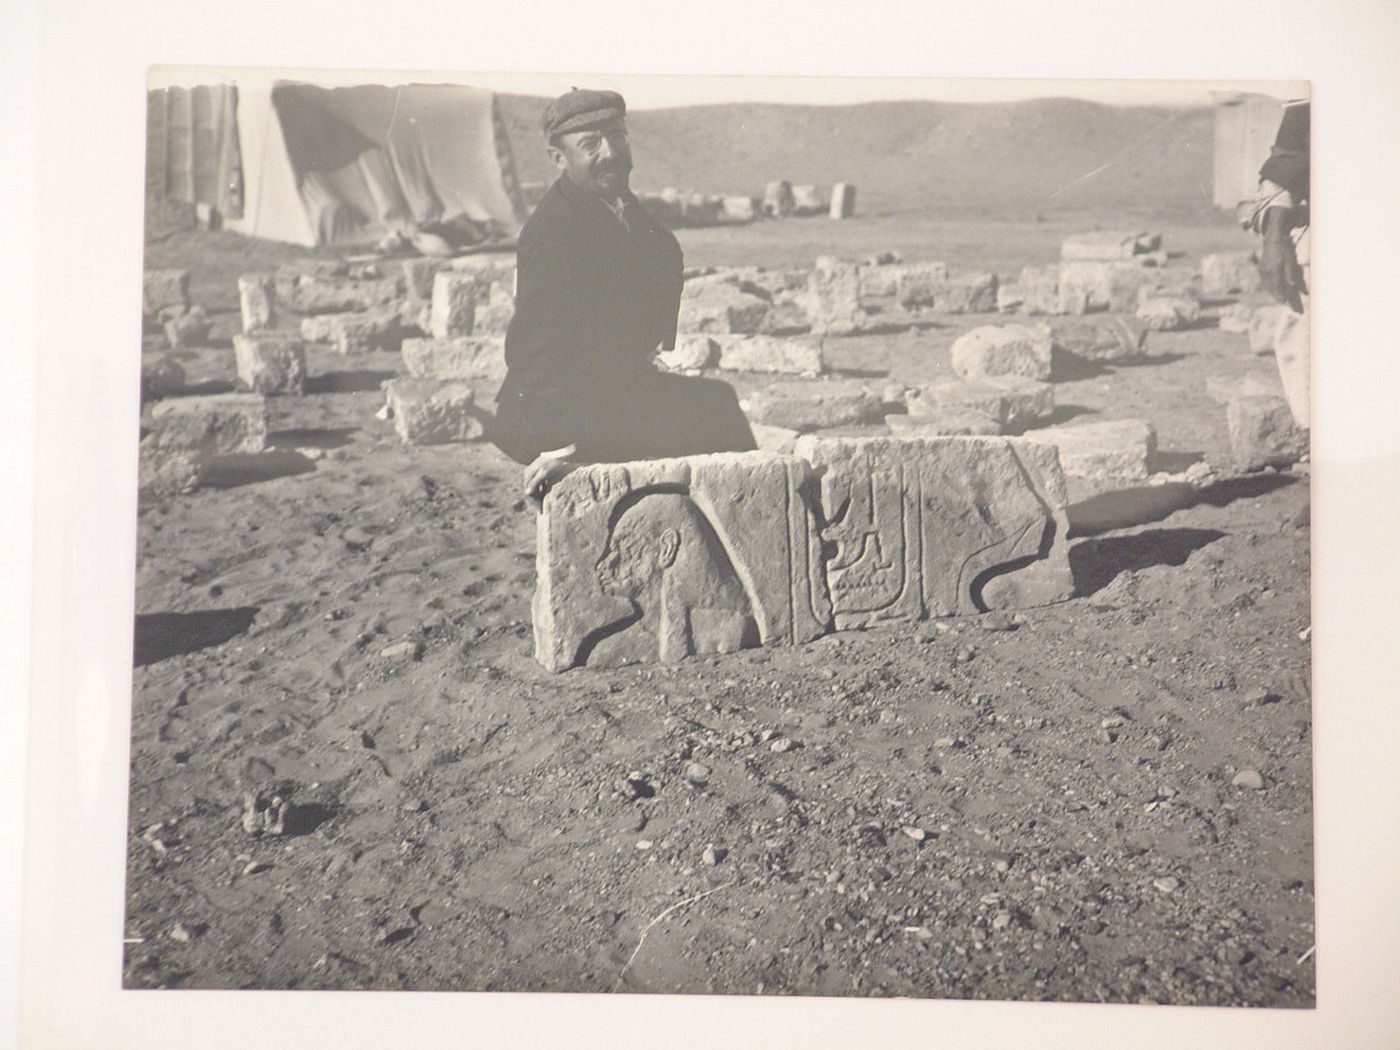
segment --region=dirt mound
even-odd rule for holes
[[[1210,110],[1110,106],[1072,99],[1044,99],[1013,103],[968,104],[920,101],[894,101],[842,106],[747,104],[710,105],[634,112],[628,116],[639,167],[633,185],[643,191],[671,186],[702,191],[759,194],[766,181],[778,178],[824,185],[846,180],[858,185],[858,212],[868,215],[915,209],[946,214],[1000,214],[1014,216],[1111,207],[1148,217],[1210,214],[1212,122]],[[521,179],[540,183],[554,177],[539,132],[543,98],[502,95],[499,100]]]

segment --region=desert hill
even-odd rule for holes
[[[636,159],[635,188],[646,191],[670,186],[710,193],[760,194],[765,182],[777,178],[828,185],[841,179],[857,184],[860,212],[868,215],[916,210],[926,213],[993,214],[1026,218],[1037,214],[1107,210],[1162,217],[1209,214],[1213,142],[1210,110],[1110,106],[1072,99],[1044,99],[1013,103],[884,102],[837,106],[744,103],[635,111],[628,116]],[[539,183],[553,178],[539,131],[544,98],[503,95],[499,100],[520,178]]]

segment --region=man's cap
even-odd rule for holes
[[[542,120],[544,133],[547,140],[551,141],[558,135],[599,125],[615,119],[621,119],[625,115],[626,105],[622,96],[616,92],[574,88],[551,102],[545,107]]]

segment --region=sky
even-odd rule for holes
[[[1252,90],[1284,98],[1302,97],[1309,90],[1306,81],[1102,80],[1044,80],[769,76],[765,77],[658,75],[602,75],[590,73],[560,73],[538,74],[493,72],[288,69],[283,70],[206,67],[161,67],[152,72],[151,86],[208,83],[227,78],[243,83],[279,77],[308,80],[329,85],[360,83],[463,82],[503,92],[554,97],[574,86],[617,90],[625,96],[630,109],[649,109],[688,105],[759,101],[798,104],[843,104],[882,100],[922,99],[968,102],[998,102],[1050,97],[1066,97],[1120,105],[1208,106],[1214,92]]]

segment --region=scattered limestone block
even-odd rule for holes
[[[179,363],[169,357],[161,356],[151,362],[143,363],[141,371],[141,401],[146,401],[179,395],[184,392],[186,379],[185,371]]]
[[[303,319],[300,329],[302,338],[308,342],[331,343],[339,354],[367,353],[378,349],[392,350],[401,339],[400,316],[397,310],[385,309],[361,313],[321,314]]]
[[[822,546],[808,495],[810,470],[802,460],[759,451],[587,466],[570,473],[550,490],[537,521],[537,585],[532,606],[537,660],[549,670],[646,662],[672,663],[694,655],[729,652],[748,647],[802,644],[830,631],[831,607],[822,570]]]
[[[822,197],[819,187],[809,184],[796,184],[791,187],[793,203],[793,214],[800,216],[818,215],[828,211],[827,203]]]
[[[942,278],[935,277],[940,262],[908,268],[900,278],[898,296],[899,303],[906,308],[927,308],[937,312],[954,314],[992,312],[996,311],[996,276],[991,274],[979,273],[950,277],[945,274]]]
[[[1255,311],[1254,306],[1246,303],[1235,303],[1221,309],[1218,325],[1221,330],[1234,333],[1247,334],[1250,329],[1250,323]]]
[[[470,273],[442,270],[434,276],[429,323],[429,331],[434,338],[443,339],[472,334],[474,325],[477,300],[477,278]]]
[[[202,305],[167,307],[161,313],[165,335],[171,347],[177,350],[205,345],[212,327],[212,322]]]
[[[311,274],[295,274],[279,271],[274,280],[274,289],[277,300],[292,312],[311,315],[369,310],[379,307],[397,304],[401,297],[397,281],[392,279],[360,280]]]
[[[1272,354],[1278,341],[1284,336],[1300,316],[1284,304],[1267,304],[1257,308],[1253,313],[1248,332],[1250,347],[1256,354]]]
[[[1156,331],[1166,331],[1177,330],[1188,327],[1196,322],[1200,316],[1200,303],[1193,298],[1160,296],[1145,299],[1138,307],[1136,315],[1150,329]]]
[[[177,449],[161,449],[154,435],[148,435],[140,442],[138,460],[138,494],[144,497],[174,494],[191,491],[198,487],[204,477],[206,457],[198,453]]]
[[[1041,381],[1050,379],[1053,341],[1049,327],[1013,324],[981,326],[970,331],[954,342],[951,354],[951,364],[954,372],[966,379],[980,379],[992,376],[1017,375]]]
[[[486,303],[478,303],[475,310],[473,328],[475,334],[504,336],[514,315],[515,307],[514,298],[505,283],[499,280],[491,284]]]
[[[1118,316],[1103,324],[1091,321],[1065,320],[1053,322],[1051,328],[1054,347],[1089,361],[1116,361],[1137,359],[1145,355],[1148,325],[1137,318]]]
[[[1233,467],[1241,471],[1257,470],[1267,466],[1285,468],[1299,461],[1309,452],[1309,432],[1295,424],[1288,402],[1283,397],[1253,396],[1233,400],[1226,406]]]
[[[860,303],[860,285],[858,268],[854,264],[829,262],[819,266],[810,274],[807,293],[807,313],[814,333],[826,335],[848,335],[859,331],[865,324],[865,314]]]
[[[843,220],[853,217],[855,212],[855,186],[849,183],[839,182],[833,186],[832,195],[829,211],[829,218],[836,220]]]
[[[1161,241],[1162,237],[1121,230],[1096,230],[1085,234],[1075,234],[1068,237],[1060,247],[1060,259],[1088,259],[1095,260],[1130,259],[1139,252],[1152,252]]]
[[[153,444],[163,452],[180,451],[205,456],[258,452],[265,447],[267,432],[267,411],[265,399],[257,394],[219,394],[206,396],[173,398],[160,401],[152,407],[150,416]]]
[[[805,294],[783,291],[773,300],[760,325],[759,334],[773,336],[785,336],[804,335],[812,332],[812,325],[805,304]]]
[[[143,314],[154,319],[164,308],[176,306],[182,307],[189,304],[189,271],[180,269],[146,270],[143,274]]]
[[[831,380],[818,382],[789,381],[775,383],[756,392],[748,399],[746,413],[753,422],[805,432],[825,428],[881,422],[885,409],[882,398],[858,382],[850,380]]]
[[[731,196],[721,197],[721,218],[728,223],[740,224],[754,221],[758,217],[759,205],[754,198],[746,196]]]
[[[241,323],[241,330],[246,334],[275,328],[277,318],[275,284],[271,274],[245,274],[239,276],[238,283]]]
[[[765,452],[781,454],[791,454],[801,433],[791,429],[754,423],[751,427],[758,449]]]
[[[910,415],[891,415],[886,417],[886,423],[897,436],[916,437],[952,436],[995,436],[1003,433],[1003,426],[990,416],[972,409],[961,408],[931,409],[915,414],[911,411]]]
[[[975,381],[952,380],[929,385],[918,390],[908,400],[908,411],[911,419],[937,415],[942,416],[971,413],[992,420],[998,428],[994,433],[1000,433],[1004,429],[1021,429],[1048,418],[1054,412],[1054,394],[1052,385],[1013,375],[988,377]]]
[[[1262,396],[1280,398],[1285,397],[1282,381],[1276,368],[1265,371],[1252,371],[1236,376],[1212,375],[1205,380],[1206,395],[1215,403],[1226,405],[1237,399]]]
[[[1207,254],[1201,258],[1202,290],[1207,297],[1223,297],[1238,294],[1248,294],[1260,289],[1261,279],[1257,268],[1256,257],[1252,251]]]
[[[796,452],[812,464],[819,475],[823,541],[831,551],[825,568],[837,630],[889,620],[905,620],[1045,604],[1069,598],[1073,589],[1067,542],[1066,491],[1055,448],[1018,438],[945,436],[941,437],[833,438],[802,437]]]
[[[480,437],[484,431],[480,413],[475,406],[473,388],[461,380],[440,380],[420,378],[399,378],[385,382],[386,399],[397,432],[404,443],[421,446],[461,442]]]
[[[1078,314],[1100,310],[1135,311],[1140,288],[1154,279],[1154,272],[1134,262],[1116,262],[1065,260],[1059,265],[1059,298],[1060,312],[1066,314]]]
[[[683,295],[678,316],[678,329],[683,332],[709,334],[751,334],[759,332],[769,308],[768,300],[748,293],[728,283],[703,284],[693,295]]]
[[[858,270],[859,292],[863,298],[892,298],[898,295],[901,269],[896,266],[885,264],[866,264],[861,265]]]
[[[401,351],[409,377],[428,379],[459,379],[501,382],[505,374],[504,341],[499,337],[467,336],[443,340],[427,338],[410,338],[403,341]]]
[[[1054,445],[1058,449],[1061,468],[1066,475],[1101,481],[1136,481],[1148,478],[1157,443],[1155,430],[1147,421],[1139,419],[1125,419],[1038,430],[1026,435],[1030,440]]]
[[[776,218],[787,217],[793,213],[794,201],[791,184],[785,180],[770,181],[765,186],[762,207],[765,215]]]
[[[1058,314],[1066,311],[1062,309],[1057,266],[1025,267],[1017,281],[999,284],[997,288],[997,310],[1004,313],[1043,314]],[[1067,312],[1083,312],[1081,309]]]
[[[279,334],[260,333],[256,334],[236,334],[233,339],[238,380],[240,388],[264,395],[304,395],[307,371],[304,348],[301,342]]]
[[[658,356],[658,360],[663,367],[671,371],[692,372],[712,367],[716,362],[718,354],[718,345],[714,338],[705,335],[687,334],[678,334],[674,349],[661,352]]]
[[[813,337],[776,337],[761,335],[719,335],[711,338],[717,347],[719,368],[727,370],[817,376],[825,371],[822,339]]]
[[[421,302],[431,302],[434,280],[438,272],[448,266],[447,260],[424,257],[415,257],[401,261],[401,266],[408,299]]]
[[[718,294],[723,296],[730,293],[725,289],[735,289],[768,301],[772,300],[775,291],[764,282],[765,273],[756,267],[726,267],[712,269],[708,272],[691,275],[685,279],[682,289],[682,298],[693,298]]]

